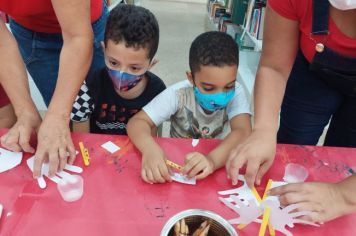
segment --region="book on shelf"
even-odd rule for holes
[[[232,14],[232,20],[235,24],[239,25],[243,25],[246,11],[247,11],[248,1],[249,0],[230,0],[233,2],[231,8],[230,7]]]

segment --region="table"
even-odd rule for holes
[[[191,208],[199,208],[213,211],[227,219],[236,218],[235,214],[218,200],[217,191],[233,188],[227,179],[225,169],[220,170],[194,186],[172,183],[151,185],[143,182],[140,177],[140,154],[128,140],[127,136],[119,136],[84,134],[73,134],[73,140],[78,151],[78,142],[82,141],[89,150],[91,161],[90,167],[85,167],[79,154],[74,164],[84,167],[84,195],[81,200],[71,203],[67,203],[62,200],[54,183],[47,181],[47,189],[43,190],[39,189],[36,182],[32,178],[32,174],[26,165],[25,160],[31,155],[25,154],[22,164],[14,169],[0,174],[0,201],[4,206],[4,211],[0,223],[0,236],[17,235],[52,235],[144,235],[155,236],[159,234],[166,221],[178,212]],[[274,164],[264,179],[261,187],[257,187],[258,191],[263,192],[268,177],[280,182],[284,174],[284,168],[287,163],[300,163],[309,169],[309,180],[316,180],[333,182],[345,178],[348,174],[348,167],[356,167],[356,149],[344,148],[333,148],[290,145],[278,145],[276,157]],[[327,223],[318,228],[309,226],[296,225],[292,230],[294,235],[354,235],[356,231],[356,215],[352,214]],[[170,159],[182,164],[185,154],[192,151],[199,151],[207,153],[218,144],[219,140],[201,140],[197,147],[192,147],[190,139],[158,138],[157,140],[166,152]],[[108,141],[112,141],[123,148],[116,153],[111,154],[99,146]],[[249,235],[257,235],[259,224],[253,223],[238,233],[242,236]]]

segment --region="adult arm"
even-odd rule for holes
[[[55,91],[48,109],[48,111],[39,130],[38,137],[38,143],[34,167],[34,177],[40,177],[41,164],[48,158],[50,166],[48,174],[53,175],[59,170],[62,170],[67,162],[67,152],[70,154],[69,163],[73,163],[75,158],[75,149],[70,134],[69,121],[73,103],[81,85],[86,76],[92,59],[93,33],[91,26],[90,15],[90,1],[84,0],[52,0],[52,4],[62,30],[63,42],[63,46],[60,55],[58,78]]]
[[[29,142],[32,133],[37,130],[41,122],[40,116],[31,98],[29,88],[27,74],[16,41],[7,28],[4,22],[0,18],[0,82],[7,94],[13,106],[18,121],[15,124],[5,135],[1,137],[1,145],[10,150],[18,152],[22,150],[33,153],[34,152],[34,148],[30,146]]]
[[[287,81],[295,59],[298,48],[299,33],[298,22],[285,18],[274,11],[271,7],[267,6],[266,11],[263,45],[262,53],[256,77],[256,81],[254,91],[255,100],[254,101],[255,110],[254,127],[252,132],[248,139],[231,154],[227,163],[228,176],[232,179],[233,185],[237,184],[237,178],[239,173],[239,169],[246,165],[246,179],[249,186],[253,186],[254,183],[259,184],[262,177],[270,167],[274,159],[276,144],[276,136],[278,125],[279,111],[284,94]]]

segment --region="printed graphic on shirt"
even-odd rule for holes
[[[129,119],[134,115],[141,109],[138,108],[130,109],[123,106],[115,105],[116,104],[110,105],[109,106],[106,102],[105,104],[101,104],[98,118],[95,122],[96,126],[97,126],[102,130],[114,130],[119,129],[126,130],[126,125]]]

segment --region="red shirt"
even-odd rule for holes
[[[36,32],[51,33],[60,33],[61,29],[56,16],[54,10],[52,6],[51,0],[0,0],[0,11],[4,12],[13,18],[16,22],[25,27]],[[103,4],[103,0],[91,0],[91,22],[95,21],[101,16]]]
[[[330,34],[328,36],[322,35],[317,36],[315,35],[311,36],[313,8],[312,7],[313,0],[268,0],[269,6],[280,15],[291,20],[297,21],[299,22],[300,38],[300,47],[304,55],[310,63],[315,53],[315,47],[316,43],[323,43],[327,47],[345,56],[348,56],[356,58],[356,38],[351,38],[342,33],[337,27],[332,18],[329,16],[329,30]]]

